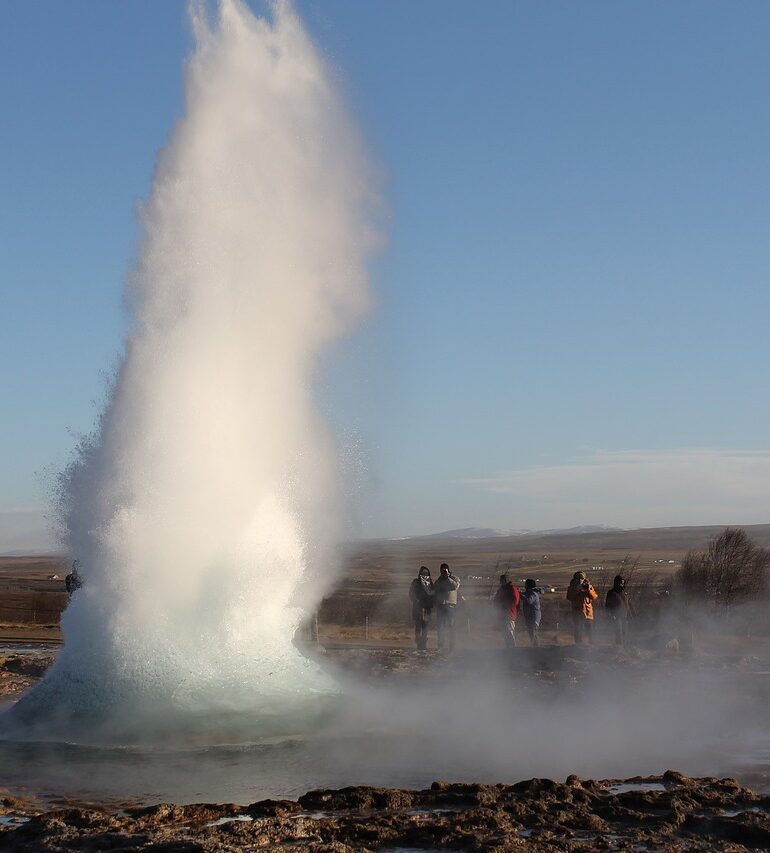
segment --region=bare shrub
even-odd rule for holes
[[[770,566],[770,550],[754,544],[745,531],[739,528],[727,528],[711,540],[705,553],[692,551],[687,553],[675,578],[679,590],[687,599],[726,608],[757,597],[763,592]]]

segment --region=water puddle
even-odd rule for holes
[[[725,809],[721,810],[720,815],[724,817],[735,817],[741,814],[749,812],[754,813],[761,813],[763,810],[758,806],[747,806],[743,808],[733,809]]]
[[[211,822],[205,824],[205,827],[216,827],[237,822],[250,822],[255,819],[249,815],[236,815],[238,816],[223,817]]]
[[[467,806],[457,804],[459,805],[443,805],[427,808],[414,808],[405,810],[405,814],[416,816],[432,815],[451,814],[461,812],[466,810]]]
[[[663,792],[667,790],[664,784],[656,782],[629,782],[627,783],[621,783],[607,786],[606,791],[611,794],[616,795],[631,792]]]
[[[7,642],[0,641],[0,653],[21,654],[27,654],[35,656],[47,656],[52,652],[58,651],[61,647],[61,643],[57,641],[41,641],[27,643]]]
[[[15,828],[28,822],[31,818],[23,816],[10,814],[11,815],[0,815],[0,826],[11,828]]]
[[[322,819],[330,818],[343,812],[351,811],[361,815],[370,817],[380,814],[393,812],[410,816],[420,820],[433,816],[450,815],[463,811],[465,807],[461,805],[451,806],[442,805],[437,807],[415,808],[407,809],[375,808],[362,810],[358,809],[342,809],[338,812],[322,811],[323,810],[296,812],[291,814],[287,818]]]

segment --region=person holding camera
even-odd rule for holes
[[[580,645],[583,641],[584,634],[589,644],[593,644],[593,601],[599,596],[587,578],[584,571],[576,571],[569,585],[566,596],[571,605],[571,611],[573,624],[575,644]]]
[[[438,648],[442,650],[447,644],[450,651],[454,649],[455,641],[455,611],[457,603],[457,591],[461,585],[458,578],[450,572],[448,564],[442,563],[440,567],[440,575],[434,584],[434,589],[437,619]]]

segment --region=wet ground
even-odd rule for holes
[[[647,651],[553,647],[536,650],[459,650],[454,655],[398,649],[315,649],[323,666],[357,687],[358,718],[350,731],[344,725],[324,734],[215,745],[119,746],[33,742],[0,742],[0,850],[225,850],[262,849],[311,851],[506,850],[741,850],[770,848],[770,754],[766,727],[748,739],[737,713],[768,707],[768,666],[763,654],[679,656]],[[669,770],[665,775],[585,781],[566,775],[576,768],[585,778],[593,749],[565,737],[553,751],[548,745],[574,723],[580,731],[594,722],[602,743],[618,717],[617,740],[592,766],[607,768],[614,750],[620,772],[659,772],[670,763],[700,778],[689,778]],[[9,704],[42,676],[56,652],[31,645],[0,649],[0,690]],[[438,729],[445,724],[453,734],[449,751],[418,733],[423,715]],[[660,702],[636,711],[637,701],[622,705],[632,688],[644,696],[654,688]],[[684,694],[682,705],[670,704],[683,683],[694,676],[707,692]],[[634,731],[642,739],[628,755],[622,754]],[[712,724],[688,745],[688,729]],[[740,779],[705,776],[717,767]],[[501,717],[488,706],[510,700]],[[593,722],[593,709],[603,714],[614,700],[621,703]],[[520,779],[536,774],[567,780]],[[361,716],[373,725],[370,732],[361,728]],[[495,696],[487,691],[489,683],[501,688]],[[725,727],[730,737],[716,744]],[[466,783],[433,782],[439,777]],[[614,697],[600,693],[609,685]]]

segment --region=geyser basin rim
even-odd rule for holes
[[[284,697],[273,705],[272,710],[197,712],[179,708],[123,716],[112,713],[100,716],[84,713],[74,716],[70,714],[59,717],[46,714],[31,720],[16,706],[0,716],[0,736],[9,741],[51,743],[107,748],[151,747],[172,750],[212,746],[260,745],[319,734],[333,720],[342,700],[340,694],[320,694]]]

